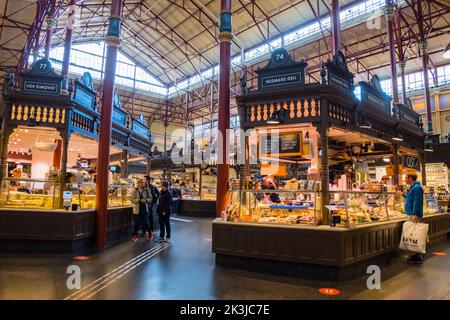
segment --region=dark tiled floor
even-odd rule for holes
[[[193,222],[173,221],[173,241],[169,247],[141,239],[136,243],[128,242],[94,255],[87,261],[73,261],[73,255],[30,255],[0,254],[0,299],[62,299],[66,298],[79,299],[450,299],[450,241],[433,247],[433,251],[445,251],[449,255],[440,257],[430,255],[424,264],[415,266],[406,264],[402,257],[390,266],[382,270],[381,290],[367,290],[365,277],[347,282],[322,282],[294,279],[285,277],[254,273],[216,267],[214,263],[214,256],[211,252],[211,221],[207,219],[191,219]],[[73,264],[79,265],[82,273],[82,291],[69,291],[66,286],[67,277],[66,268]],[[321,295],[317,290],[323,287],[337,287],[341,292],[340,296],[330,297]]]

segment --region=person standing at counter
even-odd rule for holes
[[[16,191],[20,192],[31,193],[30,190],[30,183],[25,181],[12,181],[11,184]],[[11,171],[13,178],[18,180],[23,179],[29,179],[29,176],[25,173],[24,173],[20,167],[17,167]]]
[[[170,242],[171,237],[170,216],[172,208],[172,196],[169,190],[169,184],[167,181],[163,181],[161,191],[158,204],[158,212],[160,228],[160,235],[159,242]]]
[[[172,213],[177,214],[179,214],[179,212],[182,196],[181,190],[179,189],[178,184],[171,184],[169,190],[172,196]]]
[[[140,228],[145,232],[147,231],[147,239],[150,241],[153,237],[153,233],[148,221],[149,217],[149,206],[152,202],[152,197],[151,193],[149,189],[145,184],[143,179],[138,179],[138,187],[134,190],[131,198],[133,205],[134,225],[134,229],[132,237],[132,241],[137,241],[138,239],[137,235]],[[154,224],[150,215],[150,225]]]
[[[405,199],[404,209],[406,214],[408,215],[408,220],[416,223],[422,221],[423,215],[423,189],[421,185],[417,180],[417,174],[407,174],[406,178],[406,182],[409,187],[408,191],[403,195]],[[416,253],[409,258],[408,261],[413,262],[422,262],[424,259],[424,255],[420,253]]]
[[[276,190],[277,188],[275,183],[271,177],[266,177],[263,181],[263,183],[261,187],[261,189],[266,190]],[[266,193],[266,195],[269,195],[270,199],[271,202],[276,203],[280,203],[281,201],[278,194],[276,193]]]

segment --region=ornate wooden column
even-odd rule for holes
[[[394,171],[393,180],[395,185],[399,185],[400,181],[399,162],[399,157],[398,150],[399,152],[399,147],[398,145],[394,143],[393,146],[393,161]]]
[[[121,177],[124,178],[128,178],[128,152],[127,150],[123,150],[122,153],[122,160]]]
[[[57,20],[56,22],[55,16],[54,18],[55,12],[56,0],[51,0],[50,9],[49,7],[48,15],[46,19],[47,29],[46,33],[45,54],[45,58],[49,60],[49,55],[51,46],[51,42],[53,34],[53,31],[56,26]]]
[[[105,71],[103,83],[101,118],[99,133],[97,178],[96,183],[96,245],[100,248],[105,248],[107,243],[107,220],[108,198],[108,174],[110,155],[111,134],[112,122],[112,111],[115,82],[116,66],[118,47],[120,43],[120,37],[121,19],[123,4],[123,0],[112,0],[111,15],[109,19],[109,25],[106,39],[107,47]]]
[[[331,7],[331,14],[332,36],[332,55],[334,56],[341,48],[340,26],[340,15],[339,0],[332,0]]]
[[[322,211],[321,223],[325,225],[330,225],[330,219],[329,210],[325,207],[329,202],[330,195],[329,192],[329,173],[328,150],[328,99],[321,99],[320,103],[321,111],[321,121],[318,128],[319,134],[320,135],[319,139],[321,146],[322,153],[320,158],[321,162],[320,170],[322,199],[321,200],[321,213]]]
[[[232,21],[231,0],[221,0],[220,27],[219,39],[220,45],[219,101],[218,120],[218,133],[221,140],[219,143],[217,171],[217,187],[216,216],[220,218],[222,210],[225,210],[230,198],[229,187],[229,169],[227,149],[227,131],[230,125],[230,67],[231,61],[230,56],[231,52],[232,30]]]
[[[425,186],[427,185],[426,176],[426,154],[424,153],[419,153],[420,164],[421,170],[422,181],[422,185]]]
[[[393,104],[399,103],[399,99],[397,79],[396,58],[395,54],[394,31],[394,20],[393,22],[395,12],[395,8],[392,0],[386,0],[386,5],[384,9],[384,13],[387,19],[387,23],[389,47],[390,63],[392,79]]]

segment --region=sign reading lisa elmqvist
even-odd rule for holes
[[[284,132],[276,134],[271,134],[270,132],[266,134],[260,134],[259,136],[260,156],[302,156],[302,133],[297,131],[298,132]]]
[[[63,77],[55,73],[49,60],[47,59],[41,59],[33,63],[29,71],[20,74],[21,82],[21,91],[26,94],[43,95],[61,95],[61,85]]]

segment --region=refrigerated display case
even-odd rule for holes
[[[7,208],[30,209],[44,210],[55,209],[59,206],[59,195],[58,191],[59,185],[59,180],[29,179],[3,178],[1,182],[0,193],[0,208]]]
[[[311,191],[303,190],[271,190],[249,189],[242,189],[231,191],[231,201],[226,211],[226,217],[223,217],[224,220],[235,222],[246,222],[264,224],[279,224],[302,225],[318,225],[320,220],[320,192],[312,190]],[[276,197],[280,200],[273,201]]]
[[[339,218],[334,220],[340,226],[350,227],[356,225],[367,224],[407,218],[403,211],[404,201],[402,196],[392,192],[337,191],[330,191],[330,205],[328,206],[331,216],[330,220],[333,220],[333,216]]]

